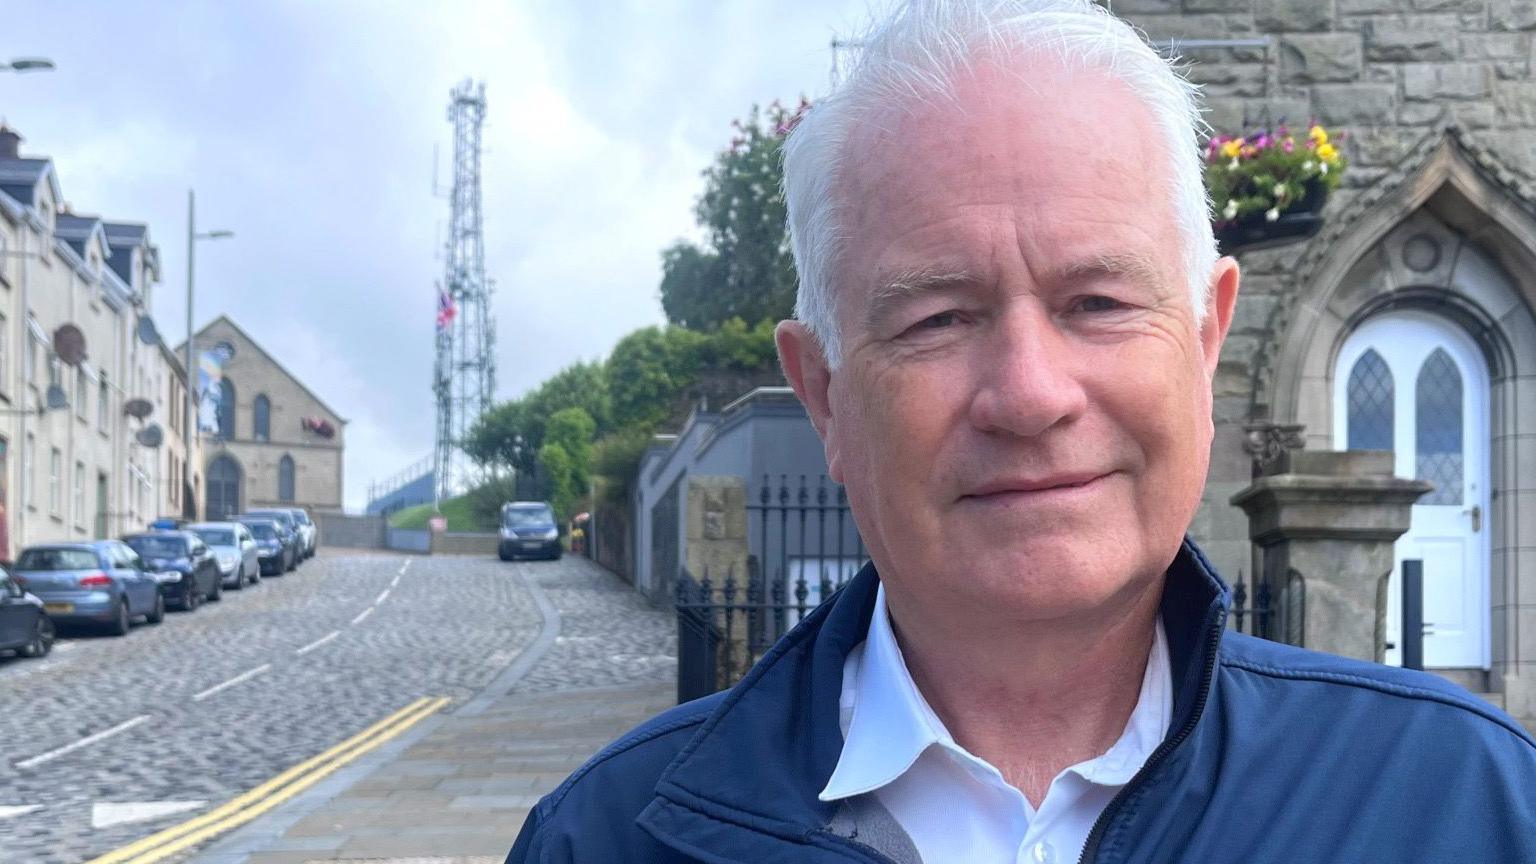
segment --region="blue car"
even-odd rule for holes
[[[165,604],[156,575],[146,570],[140,557],[128,546],[114,539],[87,543],[46,544],[25,548],[14,565],[15,575],[26,590],[43,601],[44,610],[55,623],[104,626],[113,635],[126,635],[133,619],[143,617],[149,624],[157,624],[165,618]]]

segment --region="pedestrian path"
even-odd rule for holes
[[[643,602],[620,580],[585,561],[568,559],[560,571],[521,570],[545,615],[545,627],[533,644],[481,695],[444,712],[419,731],[336,783],[325,795],[298,802],[183,860],[198,864],[303,864],[326,861],[365,861],[382,864],[501,864],[534,804],[602,746],[675,702],[675,636],[670,614]]]

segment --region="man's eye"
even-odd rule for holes
[[[958,313],[949,311],[930,316],[917,323],[913,328],[918,330],[927,329],[941,329],[951,326],[958,321]]]
[[[1100,295],[1082,298],[1078,304],[1079,311],[1092,313],[1118,311],[1126,306],[1121,302],[1112,298]]]

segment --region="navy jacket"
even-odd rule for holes
[[[1161,608],[1169,643],[1175,693],[1169,735],[1102,815],[1088,841],[1083,862],[1316,863],[1321,862],[1536,862],[1536,743],[1507,716],[1468,693],[1434,676],[1315,653],[1226,631],[1228,591],[1193,544],[1186,542],[1170,570]],[[838,707],[844,658],[865,636],[878,579],[870,566],[785,636],[734,689],[665,712],[604,749],[532,810],[507,864],[575,862],[851,862],[916,864],[916,851],[891,818],[873,800],[823,804],[817,798],[841,754]]]

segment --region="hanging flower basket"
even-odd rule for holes
[[[1315,235],[1324,223],[1323,210],[1330,193],[1336,189],[1348,164],[1323,127],[1312,124],[1304,141],[1298,142],[1283,124],[1273,133],[1266,130],[1239,137],[1223,135],[1210,139],[1205,151],[1205,177],[1213,207],[1213,226],[1222,254],[1237,254],[1294,243]]]

